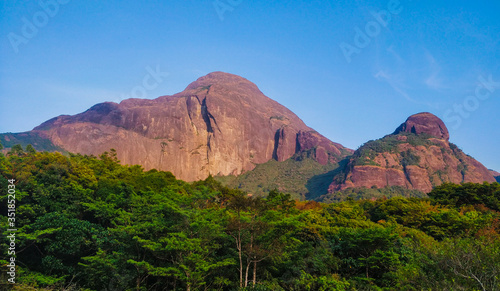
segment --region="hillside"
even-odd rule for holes
[[[286,194],[271,190],[265,199],[222,186],[211,178],[189,184],[177,179],[170,173],[155,170],[145,171],[140,166],[122,166],[113,153],[103,154],[99,158],[72,154],[66,156],[58,153],[27,151],[17,147],[16,151],[0,156],[0,189],[16,189],[16,203],[3,190],[0,200],[3,205],[15,205],[16,269],[15,285],[1,290],[63,290],[86,291],[117,290],[205,290],[210,291],[267,290],[499,290],[500,240],[500,184],[445,184],[429,192],[429,198],[387,198],[326,204],[314,202],[296,202]],[[8,235],[2,235],[0,241],[3,251],[0,255],[3,282],[11,278],[6,267],[12,261],[7,251],[12,245]],[[14,222],[6,206],[0,213],[1,227],[7,232]],[[473,274],[477,279],[462,274]]]
[[[496,181],[500,183],[500,173],[496,171],[492,170],[490,170],[490,173],[495,177]]]
[[[473,182],[477,183],[488,182],[495,182],[493,175],[480,163],[473,158],[467,155],[455,145],[449,142],[449,133],[443,122],[435,116],[429,113],[420,113],[410,117],[392,134],[388,135],[381,139],[367,142],[356,151],[342,170],[334,178],[329,188],[330,193],[351,188],[363,187],[368,188],[381,188],[397,186],[426,193],[431,191],[433,187],[449,182],[454,183]]]
[[[329,140],[308,126],[290,110],[264,95],[255,84],[239,76],[221,72],[214,72],[200,78],[179,93],[154,99],[126,99],[119,104],[110,102],[98,104],[84,112],[73,116],[63,115],[46,121],[29,132],[0,134],[0,143],[6,147],[5,153],[15,144],[32,145],[38,150],[67,152],[98,156],[113,148],[124,165],[140,165],[145,168],[172,172],[177,178],[187,181],[201,180],[211,175],[226,185],[243,190],[257,196],[262,196],[273,189],[289,193],[295,198],[303,200],[341,201],[347,197],[358,198],[404,196],[408,197],[423,196],[442,183],[493,182],[499,179],[496,174],[449,142],[449,133],[443,121],[429,113],[420,113],[411,116],[392,133],[380,139],[365,143],[355,152]],[[329,196],[321,196],[329,193],[337,193]]]
[[[289,110],[263,94],[256,85],[241,77],[227,73],[215,72],[200,78],[189,85],[183,92],[170,96],[163,96],[153,100],[141,99],[126,99],[119,104],[111,102],[97,104],[85,112],[72,116],[63,115],[52,119],[21,135],[36,138],[33,142],[25,141],[34,145],[36,149],[43,150],[62,149],[69,152],[93,155],[98,155],[112,148],[116,150],[119,159],[125,164],[140,164],[146,169],[158,169],[172,172],[177,178],[189,181],[203,179],[210,175],[240,175],[269,160],[284,161],[297,153],[313,150],[313,159],[322,165],[338,162],[352,151],[337,143],[332,142],[304,124],[302,120]],[[5,140],[9,136],[0,134],[0,139]],[[42,146],[44,143],[53,147]]]
[[[218,176],[214,178],[230,188],[237,188],[251,194],[258,196],[266,196],[269,191],[276,189],[282,192],[291,194],[292,198],[302,200],[312,200],[326,193],[333,177],[339,167],[339,163],[329,163],[324,166],[312,158],[305,156],[295,156],[283,162],[271,160],[263,164],[257,165],[255,169],[238,176]]]
[[[40,151],[55,151],[64,152],[64,149],[55,145],[48,139],[41,136],[36,132],[27,132],[23,133],[8,133],[0,134],[0,144],[7,149],[10,148],[18,144],[25,148],[29,143],[35,148]]]

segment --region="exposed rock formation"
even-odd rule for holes
[[[500,173],[496,171],[492,170],[490,170],[490,172],[495,178],[497,182],[500,182]]]
[[[443,122],[437,117],[429,113],[421,113],[409,117],[394,133],[376,141],[367,142],[355,152],[347,165],[335,178],[329,189],[330,192],[356,187],[372,187],[383,188],[389,186],[400,186],[410,189],[415,189],[427,193],[434,187],[445,182],[459,183],[466,182],[494,182],[495,178],[483,165],[471,157],[465,154],[457,147],[449,142],[449,133]]]
[[[341,145],[330,141],[304,124],[293,112],[262,94],[256,85],[239,76],[215,71],[190,84],[183,92],[170,96],[163,96],[153,100],[131,99],[125,100],[118,104],[109,102],[98,104],[83,113],[72,116],[60,116],[50,120],[35,128],[33,132],[48,139],[54,144],[70,152],[97,155],[112,148],[116,149],[119,159],[125,164],[139,164],[148,169],[155,168],[172,172],[178,178],[189,181],[206,178],[210,174],[237,175],[271,159],[282,161],[301,151],[313,151],[315,156],[320,163],[336,162],[352,152]]]
[[[410,116],[404,123],[399,126],[393,134],[398,134],[404,132],[412,133],[416,134],[420,134],[424,133],[440,139],[449,140],[449,133],[443,121],[436,116],[430,113],[426,112],[425,113],[421,113]]]

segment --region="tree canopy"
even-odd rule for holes
[[[252,196],[240,190],[225,187],[210,176],[206,180],[189,183],[176,179],[171,173],[154,170],[146,171],[139,166],[121,166],[113,149],[97,157],[73,154],[37,152],[31,147],[13,146],[7,155],[0,154],[0,200],[7,205],[9,179],[15,179],[17,240],[16,256],[18,279],[13,289],[21,290],[325,290],[500,290],[500,184],[445,184],[434,189],[427,198],[409,197],[380,198],[376,200],[346,200],[342,202],[327,204],[310,201],[294,201],[289,194],[272,189],[265,197]],[[9,259],[6,232],[0,239],[2,254],[0,261],[4,267]],[[0,212],[2,230],[7,230],[8,217],[5,206]],[[6,281],[6,272],[2,272],[0,279]]]

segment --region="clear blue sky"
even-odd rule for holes
[[[134,94],[152,98],[181,91],[191,82],[212,71],[224,71],[242,76],[257,84],[265,94],[291,109],[307,124],[332,140],[355,149],[367,140],[379,138],[390,133],[411,114],[428,111],[442,118],[449,127],[452,141],[488,167],[500,170],[499,143],[500,116],[500,79],[500,1],[393,1],[251,1],[247,0],[119,1],[98,1],[52,0],[32,1],[7,0],[2,2],[0,22],[0,132],[19,132],[29,130],[46,120],[61,114],[76,114],[99,102],[120,100]],[[163,72],[156,83],[149,80],[148,90],[140,89],[145,76],[157,69]]]

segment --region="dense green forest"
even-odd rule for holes
[[[26,290],[439,290],[500,290],[500,184],[445,184],[434,189],[427,198],[401,197],[356,200],[348,198],[341,202],[328,204],[311,201],[294,201],[290,195],[273,190],[264,198],[248,195],[244,192],[226,187],[210,177],[203,181],[188,183],[178,180],[170,172],[145,171],[139,166],[121,166],[113,150],[98,157],[59,153],[37,152],[31,147],[14,146],[8,154],[0,156],[0,187],[2,236],[0,242],[2,271],[0,278],[3,289]],[[7,191],[11,179],[15,179],[16,199],[16,284],[7,286],[8,241]]]

